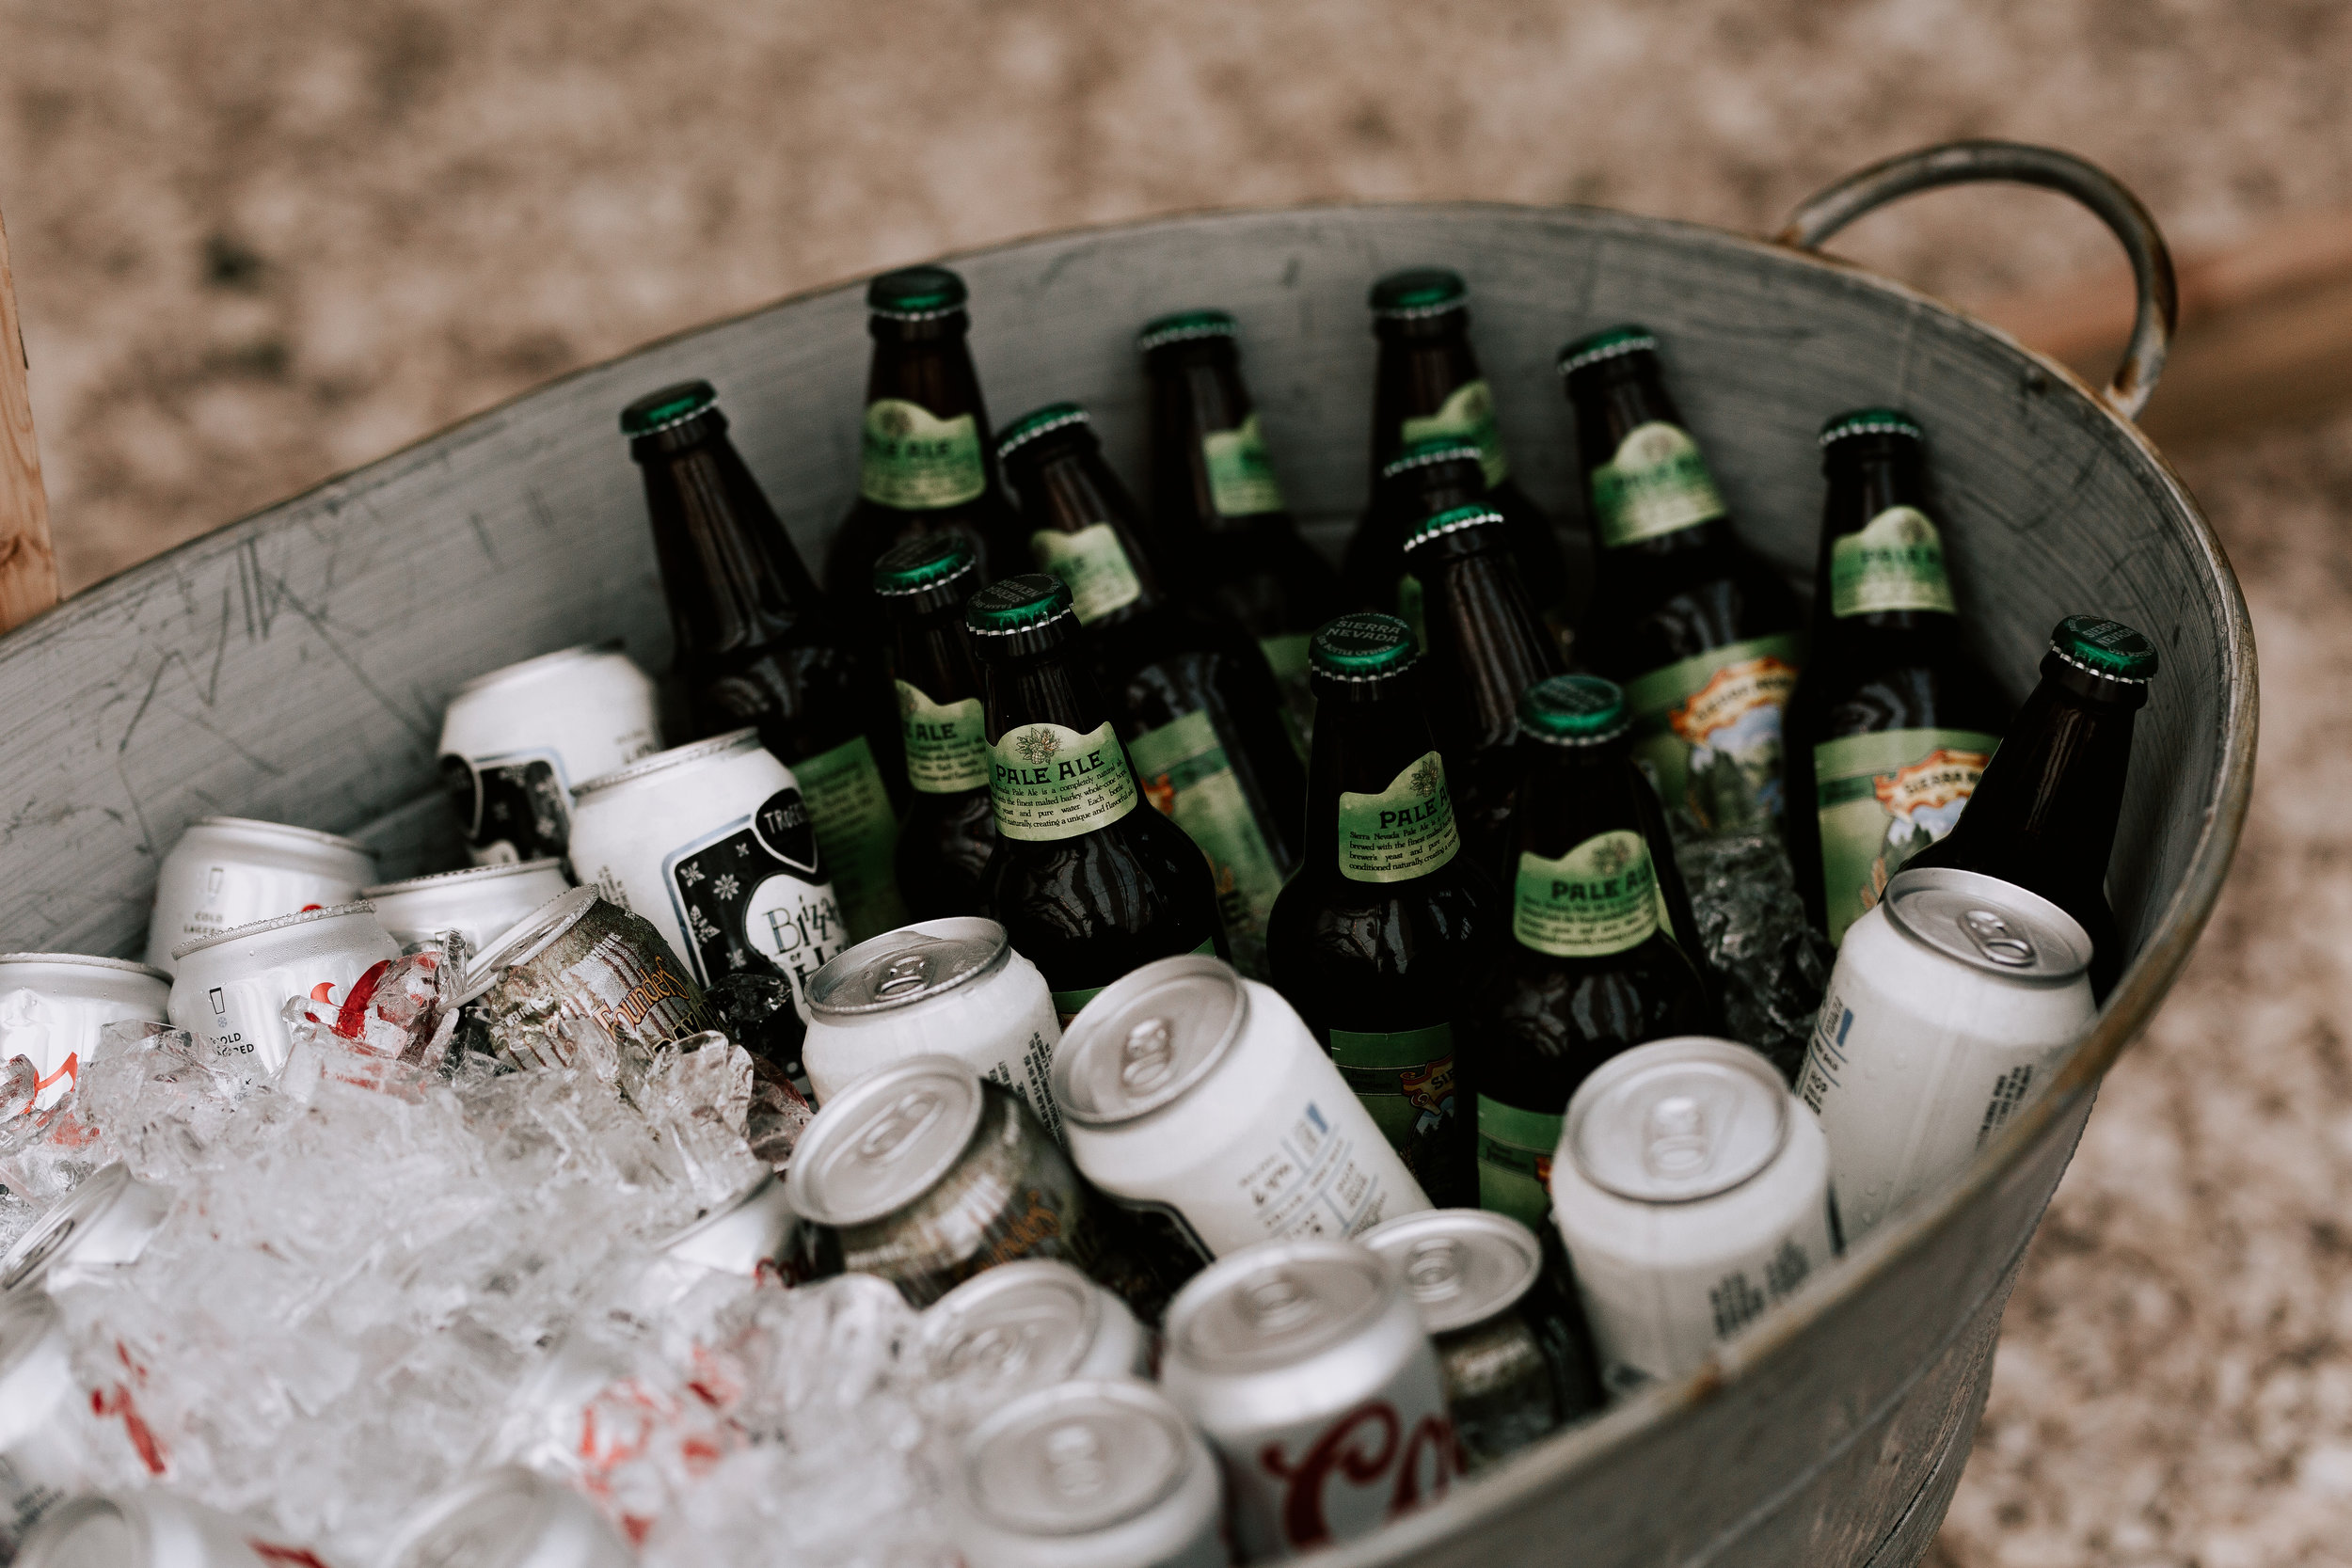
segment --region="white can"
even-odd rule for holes
[[[1167,1215],[1205,1257],[1218,1257],[1271,1238],[1352,1237],[1388,1218],[1432,1205],[1328,1056],[1280,994],[1214,958],[1186,954],[1145,964],[1097,994],[1073,1021],[1053,1062],[1052,1084],[1073,1159],[1090,1181],[1125,1207]]]
[[[812,825],[793,774],[747,729],[664,752],[580,785],[575,794],[571,858],[577,879],[655,925],[705,986],[736,972],[762,966],[788,976],[804,1020],[808,978],[848,946],[846,925],[817,849]]]
[[[168,1215],[176,1195],[167,1187],[135,1179],[122,1163],[117,1161],[98,1170],[56,1203],[0,1259],[0,1297],[29,1295],[105,1275],[111,1270],[135,1262]]]
[[[1827,1137],[1837,1212],[1848,1243],[1867,1233],[1889,1214],[1961,1172],[1986,1140],[2048,1083],[2097,1014],[2088,972],[2092,945],[2080,925],[2057,905],[2014,884],[1967,871],[1929,867],[1897,874],[1879,904],[1848,928],[1798,1083]]]
[[[169,1022],[191,1034],[200,1057],[215,1071],[248,1083],[274,1077],[288,1058],[292,1040],[281,1012],[287,1001],[299,995],[340,1008],[362,975],[399,958],[400,948],[374,917],[373,906],[362,901],[265,920],[183,945],[168,1006]]]
[[[798,1275],[803,1226],[788,1198],[786,1181],[772,1173],[764,1173],[735,1197],[656,1243],[657,1256],[641,1291],[660,1301],[675,1301],[712,1275],[785,1281]]]
[[[76,1085],[81,1065],[87,1060],[106,1024],[124,1022],[164,1022],[172,976],[150,965],[111,958],[66,954],[0,953],[0,1065],[20,1054],[31,1060],[38,1077],[33,1107],[53,1105]],[[27,1106],[0,1106],[0,1114],[18,1114]]]
[[[1037,967],[1012,948],[1002,925],[980,917],[950,917],[914,924],[859,943],[826,964],[808,983],[809,1024],[802,1056],[818,1103],[871,1069],[914,1055],[945,1053],[960,1056],[978,1073],[1020,1093],[1057,1140],[1063,1136],[1048,1078],[1061,1034],[1050,990]]]
[[[474,864],[516,863],[565,855],[573,788],[660,750],[656,688],[632,661],[615,649],[579,645],[495,670],[461,685],[450,703],[439,742],[440,768]]]
[[[319,1560],[307,1548],[272,1542],[257,1525],[157,1487],[77,1496],[51,1509],[28,1537],[12,1568],[276,1568]]]
[[[926,1308],[920,1316],[922,1353],[930,1379],[924,1395],[941,1410],[965,1419],[977,1418],[1021,1393],[1078,1378],[1149,1377],[1151,1357],[1148,1337],[1124,1302],[1065,1261],[1027,1258],[991,1268],[960,1285]]]
[[[0,1562],[15,1558],[27,1532],[51,1509],[99,1482],[101,1471],[81,1418],[87,1401],[72,1369],[68,1338],[57,1311],[43,1294],[30,1293],[0,1300]]]
[[[478,954],[523,919],[571,887],[560,859],[546,858],[515,863],[484,865],[414,878],[364,889],[361,896],[374,905],[377,919],[405,951],[413,951],[444,932],[456,929],[465,939],[469,953]]]
[[[160,865],[145,960],[168,974],[176,973],[175,950],[192,942],[278,916],[352,902],[378,875],[374,853],[356,841],[311,830],[245,818],[211,816],[191,824]]]
[[[454,1564],[496,1565],[500,1568],[635,1568],[638,1555],[622,1542],[593,1506],[569,1486],[519,1465],[501,1465],[472,1476],[426,1502],[381,1559],[382,1568],[446,1568]]]
[[[1833,1258],[1826,1145],[1819,1127],[1761,1053],[1728,1040],[1680,1036],[1639,1046],[1612,1059],[1584,1079],[1569,1101],[1549,1180],[1555,1220],[1570,1259],[1606,1386],[1625,1395],[1649,1381],[1677,1378],[1703,1364],[1715,1347],[1792,1293]]]

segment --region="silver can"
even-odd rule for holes
[[[1794,1292],[1834,1257],[1826,1144],[1818,1125],[1764,1056],[1748,1047],[1714,1037],[1680,1037],[1647,1043],[1613,1058],[1583,1081],[1570,1100],[1549,1181],[1555,1221],[1569,1255],[1607,1388],[1621,1396],[1653,1380],[1676,1378],[1702,1365],[1715,1348]]]
[[[603,899],[595,887],[569,889],[517,924],[469,963],[460,1001],[476,1006],[494,1042],[523,1066],[586,1068],[610,1083],[618,1077],[621,1053],[643,1066],[660,1048],[720,1027],[707,998],[652,923]]]
[[[449,704],[439,742],[440,770],[474,864],[517,863],[565,855],[573,787],[660,750],[656,686],[624,655],[612,648],[578,646],[509,665],[465,682]]]
[[[964,1059],[978,1074],[1018,1092],[1057,1141],[1062,1134],[1048,1079],[1061,1034],[1050,990],[1037,967],[1012,948],[1002,925],[981,917],[953,917],[919,923],[859,942],[813,974],[807,991],[810,1020],[802,1057],[819,1103],[866,1071],[917,1054],[946,1053]]]
[[[1074,1379],[1150,1375],[1150,1339],[1125,1303],[1066,1262],[1032,1258],[1000,1265],[965,1281],[926,1309],[921,1318],[922,1352],[931,1381],[926,1391],[936,1405],[967,1418],[994,1408],[1014,1395]]]
[[[125,1164],[118,1161],[100,1169],[58,1200],[0,1259],[0,1297],[26,1296],[94,1277],[136,1260],[170,1212],[175,1196],[170,1188],[135,1179]]]
[[[705,986],[738,971],[761,967],[788,976],[804,1020],[807,979],[848,946],[847,931],[795,776],[760,744],[756,730],[744,730],[661,752],[582,784],[576,792],[571,856],[575,875],[612,901],[652,921]]]
[[[1294,1555],[1372,1533],[1390,1520],[1443,1496],[1460,1468],[1437,1355],[1416,1308],[1392,1264],[1359,1244],[1327,1239],[1263,1243],[1216,1261],[1178,1293],[1168,1311],[1162,1385],[1169,1400],[1200,1425],[1223,1462],[1236,1542],[1245,1561]]]
[[[1387,1218],[1429,1208],[1430,1202],[1328,1056],[1280,994],[1214,958],[1187,954],[1145,964],[1097,995],[1073,1023],[1053,1061],[1052,1083],[1072,1156],[1088,1179],[1124,1207],[1167,1217],[1203,1257],[1217,1257],[1271,1238],[1356,1235]]]
[[[35,1109],[51,1106],[75,1086],[81,1064],[87,1060],[106,1024],[124,1022],[166,1022],[171,975],[150,965],[111,958],[68,954],[0,953],[0,1065],[21,1054],[31,1061],[36,1071]],[[27,1106],[0,1106],[0,1114],[17,1114]]]
[[[968,1568],[1227,1568],[1231,1560],[1221,1532],[1222,1491],[1214,1456],[1182,1416],[1158,1392],[1132,1380],[1079,1380],[1033,1392],[1004,1405],[965,1439],[947,1496],[954,1539]]]
[[[2097,1014],[2088,971],[2092,945],[2080,925],[2058,906],[2021,887],[1975,872],[1928,867],[1897,874],[1879,903],[1848,930],[1813,1032],[1798,1087],[1827,1136],[1838,1219],[1851,1243],[1890,1214],[1961,1172],[1986,1140],[2051,1079]]]
[[[472,1476],[430,1500],[403,1529],[381,1560],[382,1568],[448,1568],[456,1564],[479,1564],[485,1568],[634,1568],[638,1558],[586,1499],[565,1484],[518,1465],[501,1465]]]
[[[12,1568],[291,1568],[321,1561],[305,1547],[274,1542],[261,1526],[158,1488],[82,1495],[51,1508],[26,1540]]]
[[[350,999],[354,986],[400,957],[399,946],[375,919],[372,905],[361,901],[270,919],[183,944],[174,952],[179,964],[167,1007],[170,1023],[191,1034],[199,1054],[215,1072],[253,1082],[276,1076],[287,1059],[292,1040],[281,1012],[288,1000],[303,996],[338,1008]]]
[[[455,930],[464,938],[469,954],[481,952],[524,918],[571,888],[560,859],[546,858],[509,864],[490,864],[435,874],[368,887],[361,895],[374,906],[377,919],[405,951],[414,951],[447,931]]]
[[[30,1528],[55,1506],[98,1483],[102,1472],[81,1419],[87,1399],[72,1370],[67,1336],[58,1313],[43,1295],[28,1294],[0,1299],[0,1563],[15,1557]]]
[[[287,825],[230,816],[207,816],[191,824],[160,865],[147,943],[146,962],[169,974],[176,974],[175,948],[278,916],[353,902],[378,875],[374,852],[352,839]]]

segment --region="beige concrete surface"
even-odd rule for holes
[[[0,0],[0,208],[9,218],[62,569],[74,587],[577,365],[806,286],[1028,231],[1190,208],[1349,198],[1583,200],[1765,230],[1816,185],[1888,151],[1959,135],[2043,139],[2090,156],[2134,184],[2178,240],[2217,244],[2293,214],[2352,206],[2352,16],[2338,0],[1692,1],[1062,4],[1041,0],[852,6],[441,0]],[[1951,1564],[2252,1564],[2352,1560],[2352,1075],[2338,1016],[2352,958],[2352,842],[2332,793],[2352,772],[2334,723],[2352,665],[2352,420],[2199,453],[2188,471],[2247,575],[2266,671],[2264,763],[2252,832],[2212,935],[2151,1037],[2116,1072],[2012,1306],[1987,1425],[1938,1551]],[[1960,300],[1988,299],[2104,261],[2110,241],[2055,197],[2007,192],[1939,196],[1873,219],[1839,248]]]

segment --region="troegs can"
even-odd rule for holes
[[[38,1294],[58,1287],[103,1275],[108,1270],[135,1262],[168,1215],[176,1196],[169,1188],[135,1179],[121,1162],[101,1168],[53,1205],[0,1259],[0,1299]]]
[[[1680,1037],[1647,1043],[1611,1059],[1583,1081],[1570,1100],[1549,1178],[1555,1221],[1570,1259],[1607,1387],[1625,1395],[1649,1381],[1675,1378],[1702,1365],[1714,1348],[1796,1291],[1834,1257],[1826,1143],[1817,1123],[1763,1055],[1743,1044],[1699,1037]]]
[[[1223,1461],[1235,1539],[1245,1560],[1294,1555],[1371,1533],[1394,1517],[1443,1496],[1460,1468],[1438,1358],[1417,1310],[1391,1263],[1359,1244],[1330,1239],[1263,1243],[1216,1261],[1180,1291],[1168,1310],[1162,1384],[1168,1400],[1199,1424]]]
[[[1883,900],[1848,930],[1816,1023],[1798,1087],[1827,1136],[1838,1217],[1849,1243],[1965,1167],[1979,1148],[2049,1081],[2097,1014],[2088,971],[2092,945],[2080,925],[2057,905],[2011,883],[1962,870],[1930,868],[1900,872],[1888,882]]]
[[[593,886],[570,889],[512,927],[469,965],[460,999],[477,1007],[494,1040],[528,1063],[547,1067],[612,1067],[580,1059],[567,1035],[571,1023],[590,1024],[642,1062],[649,1062],[659,1048],[721,1027],[703,992],[650,922],[605,900]]]
[[[171,975],[150,965],[110,958],[66,954],[0,953],[0,1065],[21,1054],[32,1061],[38,1080],[32,1106],[47,1107],[72,1090],[106,1024],[123,1022],[166,1022]],[[0,1106],[0,1115],[21,1113],[27,1106]]]
[[[571,887],[560,859],[546,858],[521,863],[482,865],[414,878],[367,888],[361,895],[374,905],[377,919],[404,950],[412,952],[451,929],[460,933],[469,954],[481,952],[523,919]]]
[[[572,788],[660,749],[655,686],[626,656],[612,648],[578,646],[494,670],[462,685],[450,703],[439,742],[440,769],[475,864],[526,862],[566,854]]]
[[[1150,1375],[1150,1338],[1123,1301],[1069,1264],[1054,1259],[1027,1259],[993,1267],[952,1290],[922,1312],[922,1354],[931,1378],[925,1393],[938,1405],[970,1419],[992,1410],[1018,1394],[1074,1379]]]
[[[179,963],[168,1003],[169,1022],[192,1035],[200,1055],[215,1071],[249,1082],[275,1076],[287,1059],[292,1040],[281,1014],[286,1001],[300,996],[339,1007],[364,974],[399,958],[399,947],[373,916],[373,906],[362,901],[269,919],[181,945],[174,953]]]
[[[192,942],[279,916],[356,902],[362,887],[377,879],[375,854],[353,840],[315,831],[252,819],[210,816],[191,824],[160,865],[147,946],[146,963],[176,974],[175,951]]]
[[[43,1294],[29,1292],[0,1299],[0,1562],[15,1558],[27,1532],[55,1506],[98,1483],[102,1473],[76,1408],[87,1400],[72,1371],[67,1335],[56,1309]]]
[[[564,1483],[518,1465],[501,1465],[469,1477],[425,1503],[381,1559],[382,1568],[447,1568],[463,1563],[500,1568],[636,1568],[637,1557],[584,1497]]]

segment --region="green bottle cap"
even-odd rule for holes
[[[1557,363],[1558,373],[1565,377],[1586,366],[1607,359],[1639,352],[1656,352],[1660,345],[1656,337],[1647,327],[1628,324],[1595,333],[1570,342],[1560,351]]]
[[[899,320],[920,320],[932,318],[964,309],[969,294],[965,284],[958,274],[944,267],[926,265],[897,270],[877,277],[867,285],[866,303],[870,313]]]
[[[707,381],[696,380],[667,387],[640,398],[626,406],[619,417],[622,433],[631,438],[651,435],[689,420],[715,405],[716,390]]]
[[[1375,611],[1356,611],[1327,623],[1314,633],[1310,643],[1311,671],[1327,678],[1351,682],[1372,682],[1398,674],[1408,669],[1418,657],[1417,641],[1409,626],[1398,617]]]
[[[1917,422],[1905,412],[1894,408],[1875,407],[1855,410],[1836,416],[1824,423],[1820,436],[1820,445],[1825,449],[1841,440],[1868,436],[1899,436],[1917,441],[1924,441],[1924,432]]]
[[[1440,314],[1462,308],[1467,302],[1469,287],[1459,274],[1445,268],[1424,267],[1397,271],[1380,277],[1370,290],[1369,306],[1375,315],[1390,318],[1413,318]]]
[[[977,593],[965,605],[966,628],[980,636],[1000,636],[1030,631],[1065,615],[1074,615],[1070,587],[1055,577],[1032,573],[1003,578]]]
[[[1597,744],[1622,735],[1629,726],[1623,690],[1616,683],[1585,673],[1550,676],[1529,687],[1520,699],[1518,717],[1523,732],[1546,743],[1571,745]]]
[[[1415,469],[1446,462],[1462,461],[1483,463],[1483,451],[1475,442],[1459,437],[1424,437],[1408,444],[1380,470],[1380,478],[1385,481]]]
[[[1156,318],[1146,325],[1137,335],[1137,349],[1144,354],[1171,343],[1206,339],[1235,337],[1238,325],[1230,313],[1217,309],[1202,309],[1173,313]]]
[[[1462,506],[1449,509],[1421,520],[1409,532],[1404,544],[1404,549],[1408,552],[1439,537],[1475,528],[1503,525],[1505,518],[1497,511],[1484,506]]]
[[[977,556],[969,543],[956,534],[943,531],[921,535],[892,546],[876,560],[871,585],[877,594],[888,596],[914,594],[948,581],[973,569]]]
[[[2137,630],[2115,621],[2079,615],[2062,619],[2051,635],[2050,651],[2064,661],[2103,679],[2135,685],[2148,685],[2158,669],[2158,653],[2152,641]]]
[[[1020,448],[1053,431],[1073,425],[1089,425],[1090,417],[1082,405],[1072,402],[1057,402],[1036,409],[1017,420],[999,436],[996,451],[1000,462]]]

